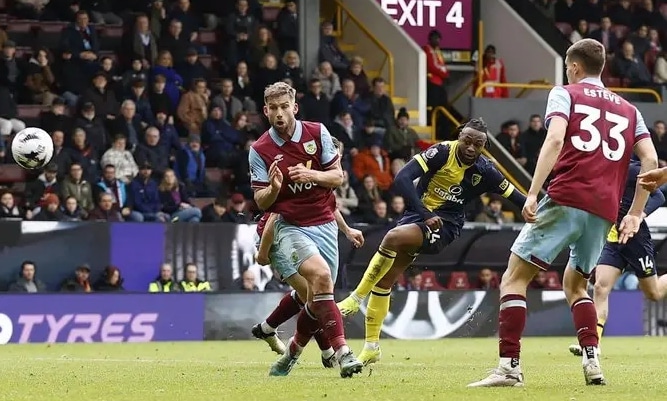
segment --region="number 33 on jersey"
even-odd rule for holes
[[[649,132],[639,111],[634,106],[618,95],[606,89],[599,79],[587,78],[576,84],[554,87],[549,94],[545,116],[545,123],[547,127],[552,118],[561,117],[567,121],[567,128],[562,149],[556,163],[548,190],[549,195],[556,203],[584,210],[613,222],[615,222],[622,191],[627,177],[628,165],[632,156],[634,145],[641,140],[650,138]]]

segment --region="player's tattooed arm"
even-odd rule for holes
[[[277,218],[277,214],[272,213],[266,222],[262,235],[258,249],[258,253],[256,257],[256,261],[261,265],[267,265],[271,263],[269,258],[270,250],[274,240],[274,233],[275,235],[274,226]]]

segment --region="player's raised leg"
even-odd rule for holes
[[[396,258],[392,267],[378,282],[371,291],[367,306],[365,320],[365,343],[363,349],[357,358],[365,365],[378,362],[381,357],[381,352],[379,343],[382,325],[389,311],[390,307],[391,289],[399,277],[405,270],[414,261],[414,257],[404,253],[399,253]]]

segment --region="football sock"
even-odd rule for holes
[[[520,340],[525,326],[527,309],[526,300],[525,296],[517,294],[509,294],[502,297],[500,301],[499,322],[499,346],[500,366],[510,368],[514,368],[519,366],[520,350]]]
[[[313,336],[319,329],[319,321],[313,314],[308,306],[305,306],[298,315],[296,329],[294,337],[294,342],[301,347],[305,347]]]
[[[275,329],[294,316],[299,313],[299,312],[303,306],[294,290],[283,296],[276,308],[271,313],[261,325],[262,330],[267,334],[275,332]]]
[[[607,320],[599,319],[598,318],[597,325],[597,330],[598,338],[598,342],[600,341],[603,334],[606,321]]]
[[[598,347],[597,317],[595,307],[591,298],[581,298],[573,303],[571,309],[573,316],[574,324],[580,346],[584,349],[586,347]]]
[[[319,329],[313,336],[315,339],[319,347],[319,349],[323,351],[331,349],[331,345],[328,339],[324,334],[323,330]]]
[[[341,314],[334,300],[334,296],[332,293],[314,294],[311,310],[317,318],[319,322],[319,326],[323,329],[324,334],[328,339],[331,345],[336,352],[343,347],[347,348],[344,333],[344,328]],[[310,307],[310,304],[306,307]]]
[[[380,335],[383,322],[389,311],[391,290],[374,287],[369,298],[365,320],[365,341],[368,343],[375,343],[379,342]]]
[[[366,298],[376,284],[391,268],[396,257],[396,252],[392,251],[380,246],[378,250],[372,258],[360,282],[354,291],[352,295],[360,301]]]

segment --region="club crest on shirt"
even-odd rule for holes
[[[425,151],[424,156],[426,159],[430,159],[434,157],[438,152],[438,149],[436,148],[430,148]]]
[[[480,174],[473,174],[472,177],[472,185],[474,186],[478,185],[481,181],[482,177]]]
[[[309,155],[314,155],[317,151],[317,146],[315,140],[310,140],[312,141],[305,142],[303,145],[305,152]]]

